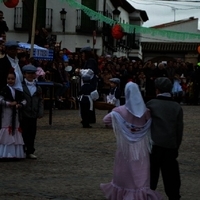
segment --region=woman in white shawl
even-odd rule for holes
[[[116,137],[117,143],[117,148],[115,156],[113,178],[111,182],[102,184],[100,186],[106,198],[110,200],[159,200],[163,199],[161,195],[157,192],[150,189],[150,170],[149,155],[151,147],[150,130],[151,121],[150,112],[146,107],[140,92],[138,85],[132,82],[127,82],[125,89],[125,96],[126,100],[124,105],[114,108],[110,113],[105,116],[103,120],[106,125],[112,127]]]

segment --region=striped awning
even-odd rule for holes
[[[169,52],[177,51],[175,52],[179,51],[180,52],[197,51],[198,46],[200,46],[200,43],[181,43],[175,42],[171,43],[165,42],[161,43],[155,42],[143,42],[141,43],[142,47],[142,51],[171,51]]]
[[[34,44],[33,47],[33,57],[38,60],[53,60],[53,56],[54,52],[53,49],[50,49],[44,48]],[[20,49],[30,50],[31,48],[31,44],[27,43],[19,42],[18,44]]]

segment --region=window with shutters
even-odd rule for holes
[[[78,11],[77,15],[80,17],[80,23],[78,29],[78,31],[88,33],[96,29],[97,23],[97,21],[96,20],[91,18],[82,11]],[[96,11],[96,0],[82,0],[82,5],[83,5],[95,11]]]
[[[33,13],[34,7],[34,0],[27,0],[26,3],[23,3],[21,9],[20,7],[16,7],[15,9],[15,13],[14,26],[15,30],[17,30],[30,31],[32,24]],[[46,0],[39,0],[38,3],[37,8],[36,27],[42,28],[40,27],[46,27]]]

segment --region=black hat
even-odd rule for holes
[[[173,86],[171,80],[168,78],[164,77],[160,77],[156,79],[155,82],[155,88],[159,90],[159,91],[163,93],[166,92],[171,92]]]
[[[22,70],[25,74],[26,72],[31,73],[35,73],[37,70],[38,69],[34,66],[30,64],[24,66],[23,65]]]
[[[91,47],[87,46],[89,47],[85,47],[80,50],[80,52],[88,52],[92,51]]]

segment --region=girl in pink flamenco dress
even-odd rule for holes
[[[132,82],[127,82],[125,89],[125,95],[126,101],[125,105],[114,108],[110,113],[105,116],[103,120],[106,126],[112,127],[117,141],[117,148],[115,156],[113,173],[113,177],[112,181],[108,183],[103,183],[99,185],[101,189],[108,200],[163,200],[163,197],[156,191],[150,190],[150,166],[149,155],[151,148],[151,144],[150,131],[151,121],[150,112],[145,105],[139,89],[138,85]]]

